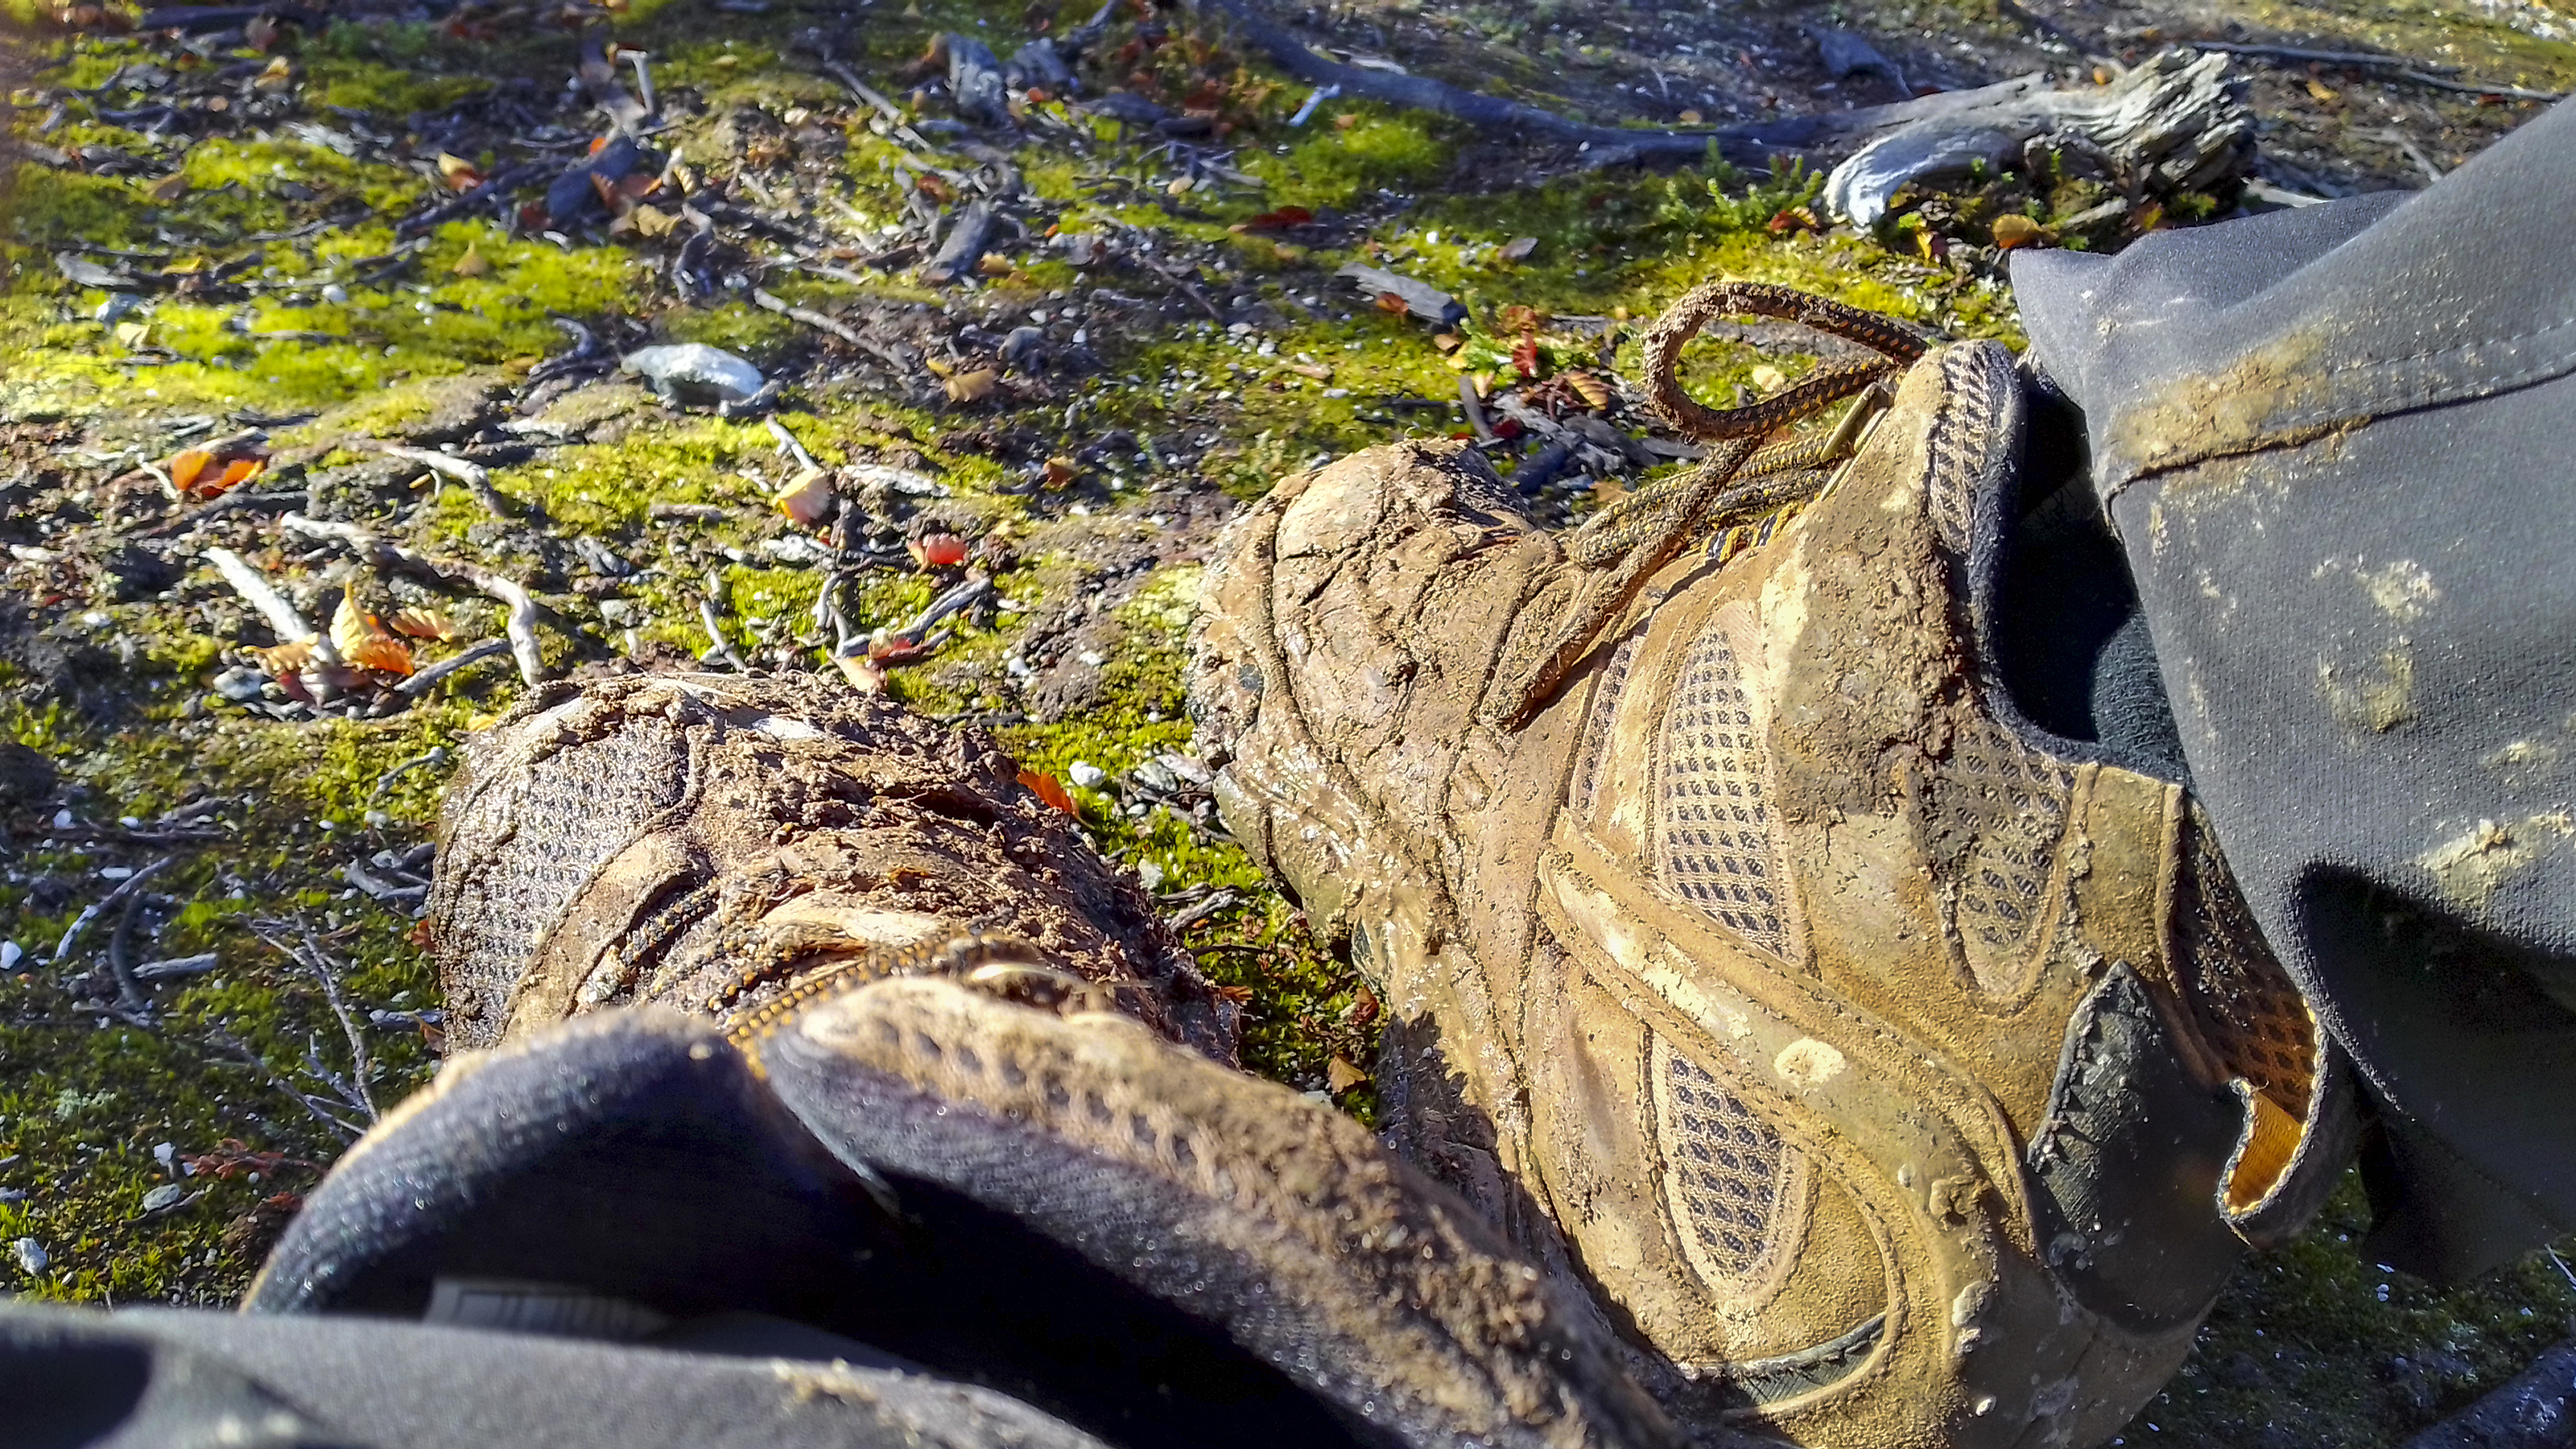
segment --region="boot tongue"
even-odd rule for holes
[[[978,1217],[1008,1228],[990,1266],[1014,1316],[1065,1314],[1069,1331],[1097,1339],[1104,1304],[1171,1342],[1171,1376],[1152,1386],[1162,1396],[1233,1375],[1222,1396],[1269,1397],[1257,1417],[1275,1425],[1326,1419],[1287,1438],[1405,1444],[1661,1444],[1678,1442],[1666,1419],[1629,1379],[1598,1316],[1511,1255],[1481,1219],[1389,1155],[1360,1124],[1288,1092],[1161,1043],[1131,1021],[1098,1012],[1061,1019],[930,980],[887,981],[821,1006],[757,1043],[758,1062],[778,1096],[838,1155],[884,1176],[912,1215]],[[1239,1414],[1204,1422],[1205,1438],[1272,1437]]]
[[[2057,753],[2105,760],[2150,776],[2188,784],[2179,738],[2125,555],[2088,487],[2086,442],[2080,414],[2044,384],[2023,380],[2018,404],[2001,409],[1990,445],[2007,466],[1982,471],[1989,481],[1968,499],[1968,609],[1984,667],[2007,721],[2053,736]]]

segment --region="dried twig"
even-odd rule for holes
[[[85,930],[108,909],[121,903],[134,894],[144,883],[175,862],[176,857],[164,857],[138,869],[97,902],[84,909],[67,928],[50,958],[57,966],[69,960],[72,951]]]
[[[152,1003],[142,988],[131,958],[131,941],[135,917],[144,899],[140,894],[128,894],[109,942],[108,955],[109,966],[118,989],[119,1003],[129,1014],[148,1020],[152,1012]]]
[[[216,568],[228,584],[259,612],[281,643],[306,638],[317,639],[317,650],[328,653],[330,641],[321,638],[318,631],[257,569],[229,548],[209,547],[201,555]]]
[[[826,333],[870,353],[900,371],[909,369],[906,362],[891,349],[819,311],[790,304],[764,289],[754,288],[750,295],[756,305]]]
[[[208,1039],[238,1062],[258,1072],[271,1086],[292,1099],[310,1115],[347,1140],[354,1140],[363,1134],[365,1127],[340,1115],[325,1100],[307,1092],[279,1073],[245,1042],[227,1030],[215,1027],[208,1032]]]
[[[534,626],[539,607],[525,586],[492,570],[464,562],[434,558],[386,541],[358,525],[289,514],[281,521],[288,532],[339,543],[379,568],[396,569],[451,585],[471,588],[508,605],[506,632],[523,680],[532,687],[544,680],[544,666]]]
[[[426,693],[439,682],[475,664],[513,650],[513,641],[505,640],[484,640],[455,656],[419,670],[393,687],[393,692],[400,697],[416,698]]]
[[[494,516],[506,519],[513,515],[505,498],[493,487],[489,471],[479,465],[445,452],[389,443],[376,443],[377,450],[391,457],[420,464],[438,474],[462,483]]]
[[[294,936],[287,936],[288,922],[270,920],[252,923],[252,933],[259,941],[303,966],[322,988],[326,1002],[342,1029],[351,1053],[352,1071],[347,1077],[329,1070],[320,1063],[317,1048],[308,1041],[306,1061],[313,1074],[340,1094],[343,1103],[372,1123],[381,1115],[372,1094],[373,1063],[362,1032],[347,1005],[339,979],[345,967],[320,944],[309,922],[299,915],[292,923]]]
[[[2498,96],[2535,101],[2555,101],[2563,98],[2563,93],[2542,91],[2509,85],[2481,83],[2456,79],[2460,67],[2425,62],[2406,57],[2359,52],[2330,51],[2291,46],[2194,40],[2183,43],[2197,49],[2300,64],[2318,64],[2377,71],[2417,85],[2469,94]]]

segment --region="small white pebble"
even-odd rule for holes
[[[67,809],[57,810],[52,822],[53,828],[58,829],[69,829],[74,825],[75,819],[71,811]]]
[[[45,1272],[50,1262],[50,1257],[43,1245],[31,1237],[22,1237],[15,1240],[13,1247],[16,1259],[23,1272],[31,1277]]]
[[[157,1163],[166,1171],[173,1170],[175,1158],[175,1143],[165,1141],[154,1146],[152,1153]]]
[[[117,866],[102,867],[97,874],[103,879],[114,881],[122,881],[128,879],[135,873],[132,868]]]
[[[13,970],[24,956],[24,948],[14,940],[0,941],[0,972],[7,972]]]
[[[167,1183],[155,1187],[146,1193],[141,1205],[145,1212],[160,1212],[175,1205],[186,1195],[186,1189],[178,1183]]]
[[[130,830],[141,829],[143,822],[139,817],[128,815],[119,817],[119,823],[121,827]]]
[[[1096,789],[1105,783],[1108,778],[1107,772],[1101,768],[1088,762],[1078,760],[1069,765],[1068,773],[1073,783],[1083,788]]]

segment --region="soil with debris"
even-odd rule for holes
[[[84,1],[18,17],[0,385],[0,1162],[0,1271],[19,1292],[87,1302],[229,1303],[332,1157],[434,1067],[448,1021],[418,939],[432,820],[463,740],[538,681],[690,666],[797,675],[991,728],[1033,786],[1151,891],[1201,968],[1244,1012],[1248,1064],[1368,1118],[1379,1005],[1221,834],[1178,688],[1198,573],[1217,527],[1281,475],[1365,445],[1426,433],[1474,437],[1546,519],[1569,521],[1689,457],[1638,405],[1635,322],[1719,272],[1817,290],[1951,337],[2018,338],[2000,254],[2014,244],[2117,248],[2148,229],[2422,181],[2526,119],[2576,74],[2559,17],[2517,0],[2330,11],[2268,0],[2014,0],[1648,9],[1603,0],[1377,5],[1269,13],[1305,59],[1267,48],[1221,4],[838,5],[830,0],[465,0],[452,8],[140,12]],[[1666,164],[1374,100],[1366,76],[1439,80],[1602,126],[1725,127],[1880,104],[2035,72],[2085,87],[2188,41],[2227,46],[2259,132],[2249,178],[2154,196],[2103,177],[2008,172],[1910,192],[1873,228],[1835,224],[1814,168]],[[2576,1323],[2576,1285],[2546,1255],[2446,1293],[2356,1260],[2356,1190],[2304,1241],[2240,1273],[2190,1364],[2126,1437],[2250,1446],[2391,1444],[2508,1379]],[[1685,358],[1702,397],[1776,391],[1825,350],[1792,328],[1716,327]],[[1322,56],[1354,83],[1333,96],[1282,71]]]

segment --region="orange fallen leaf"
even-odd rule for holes
[[[472,189],[484,181],[483,173],[471,161],[442,151],[436,158],[436,166],[444,183],[453,191],[461,193]]]
[[[2044,241],[2046,229],[2034,219],[2018,213],[2008,213],[1995,219],[1990,229],[1996,245],[2001,248],[2010,249],[2032,245]]]
[[[979,401],[993,393],[999,384],[999,372],[991,367],[983,367],[971,371],[961,372],[945,380],[944,391],[952,402],[967,403]]]
[[[201,448],[190,448],[172,456],[164,466],[174,486],[184,493],[192,490],[196,482],[215,462],[211,451]]]
[[[257,458],[236,458],[225,465],[221,473],[209,481],[201,476],[197,487],[189,491],[200,497],[209,498],[217,497],[259,475],[265,469],[265,461]]]
[[[916,188],[935,201],[944,204],[954,202],[957,194],[954,188],[942,178],[934,174],[925,173],[916,180]]]
[[[1394,292],[1389,291],[1377,293],[1374,304],[1381,310],[1398,315],[1405,314],[1409,309],[1409,305],[1405,298]]]
[[[282,677],[299,670],[312,659],[319,636],[308,636],[265,648],[253,648],[248,651],[264,671],[273,677]]]
[[[381,622],[358,606],[353,582],[345,584],[342,598],[333,615],[330,627],[332,642],[344,661],[351,666],[407,676],[414,670],[409,648],[385,629]]]
[[[394,631],[415,638],[440,642],[453,641],[457,636],[457,629],[453,621],[439,611],[415,608],[406,608],[397,611],[385,621]]]
[[[907,541],[905,548],[920,569],[953,567],[964,562],[968,554],[968,547],[964,539],[952,533],[934,532]]]
[[[1078,810],[1072,798],[1061,783],[1051,774],[1025,769],[1018,771],[1018,781],[1034,793],[1045,803],[1070,816],[1078,816]]]
[[[1584,401],[1588,406],[1596,409],[1606,407],[1611,400],[1612,394],[1609,385],[1592,373],[1578,370],[1564,374],[1564,380]]]
[[[882,694],[888,679],[884,668],[874,660],[862,654],[847,654],[835,653],[832,657],[846,681],[855,689],[864,694]]]
[[[1046,484],[1051,487],[1061,487],[1072,482],[1078,474],[1078,467],[1070,458],[1057,456],[1048,458],[1044,465],[1044,476]]]

